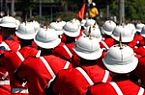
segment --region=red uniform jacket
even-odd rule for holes
[[[135,45],[139,47],[145,45],[144,42],[144,38],[140,35],[142,34],[136,34],[133,41],[135,41],[133,42],[137,44]]]
[[[103,50],[102,56],[105,56],[108,49],[115,44],[115,42],[113,38],[109,37],[107,38],[106,38],[100,42],[100,46]]]
[[[11,93],[10,94],[11,90],[10,84],[9,75],[7,71],[6,68],[5,68],[2,66],[0,66],[0,95],[10,95]],[[2,48],[0,51],[0,52],[2,55],[5,51],[6,48],[6,51],[11,51],[9,50],[13,51],[17,51],[20,47],[19,43],[17,42],[19,41],[11,40],[7,39],[7,40],[2,41],[2,37],[0,35],[0,46],[4,46],[5,47],[4,51]]]
[[[100,43],[100,47],[106,49],[108,49],[115,44],[115,43],[114,39],[110,37],[111,38],[106,38],[102,41]]]
[[[111,79],[110,75],[108,71],[103,69],[96,65],[92,66],[86,66],[73,68],[65,70],[61,70],[57,75],[56,79],[53,86],[53,90],[56,95],[84,95],[87,90],[88,87],[94,85],[96,83],[103,82],[107,82],[111,81]]]
[[[75,44],[76,43],[63,44],[65,43],[60,43],[58,47],[57,45],[57,47],[53,49],[53,53],[58,56],[66,60],[70,61],[74,53],[73,49]]]
[[[11,95],[10,91],[11,93],[11,90],[10,83],[8,73],[4,68],[0,66],[0,95]]]
[[[107,83],[103,83],[97,84],[89,88],[89,89],[86,95],[145,95],[144,89],[141,87],[140,87],[131,81],[129,80],[125,80],[123,81],[113,82]]]
[[[47,56],[43,56],[38,58],[34,57],[29,58],[23,62],[23,63],[19,69],[18,71],[17,69],[17,76],[22,79],[26,79],[28,84],[28,87],[30,95],[46,95],[45,93],[45,89],[50,86],[50,83],[54,80],[55,76],[60,70],[65,69],[72,67],[70,63],[69,62],[62,59],[53,55],[49,55]]]
[[[133,48],[133,49],[136,54],[137,57],[139,58],[145,56],[145,47],[143,46],[139,46],[141,47]]]
[[[144,57],[140,57],[139,60],[139,61],[138,65],[134,71],[136,76],[141,80],[141,84],[145,85],[145,55]]]
[[[1,59],[3,64],[2,64],[6,69],[9,73],[10,77],[10,84],[12,88],[12,95],[28,95],[28,92],[27,87],[25,87],[24,83],[15,79],[14,73],[19,67],[23,61],[29,57],[36,56],[38,51],[39,50],[34,49],[36,48],[29,47],[25,47],[16,52],[11,51],[7,52],[5,52],[4,57]]]
[[[129,42],[128,46],[131,46],[129,47],[134,48],[136,46],[140,46],[140,41],[144,39],[143,38],[141,35],[137,34],[138,35],[135,35],[133,40],[130,42]]]

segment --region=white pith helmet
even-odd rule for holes
[[[86,22],[84,27],[92,26],[97,22],[93,19],[86,19]]]
[[[116,26],[116,27],[112,33],[111,37],[117,41],[119,41],[119,37],[121,33],[122,36],[122,42],[131,42],[132,41],[134,37],[134,33],[131,29],[126,26],[123,26],[120,25]]]
[[[21,23],[19,20],[15,19],[16,21],[16,26],[17,24],[16,31]]]
[[[35,36],[37,32],[36,32],[34,27],[32,23],[30,22],[28,22],[24,23],[24,22],[20,24],[17,31],[15,33],[18,37],[22,39],[29,40],[34,39]]]
[[[81,37],[76,41],[74,49],[75,53],[80,57],[87,60],[95,60],[101,57],[102,53],[103,50],[101,49],[98,41],[96,38],[92,37],[91,38],[82,36],[83,37]]]
[[[64,25],[63,25],[59,22],[51,22],[50,24],[50,28],[54,29],[58,35],[59,35],[63,34],[63,30],[62,30]]]
[[[101,32],[98,26],[96,24],[95,26],[91,26],[86,28],[84,32],[84,33],[87,37],[89,34],[90,31],[90,36],[97,38],[99,42],[103,39],[102,38]]]
[[[141,31],[141,35],[145,38],[145,27],[144,25]]]
[[[141,32],[142,29],[144,25],[143,23],[137,23],[136,26],[136,32]]]
[[[77,24],[71,21],[68,22],[64,25],[63,30],[64,34],[70,37],[75,37],[79,36],[80,32],[81,26],[80,26]]]
[[[70,21],[74,23],[76,23],[79,27],[81,24],[81,23],[78,19],[74,18]]]
[[[86,22],[86,19],[82,19],[81,22],[81,26],[84,26]]]
[[[63,26],[66,24],[66,21],[62,21],[64,20],[58,22]]]
[[[136,33],[136,29],[134,24],[130,23],[128,23],[127,26],[129,28],[134,32],[132,33]]]
[[[33,20],[32,22],[36,32],[38,32],[40,28],[40,25],[37,21]]]
[[[61,40],[56,33],[54,29],[45,29],[41,28],[36,35],[34,39],[35,43],[40,47],[47,49],[54,48],[60,44]]]
[[[17,22],[15,18],[10,16],[4,16],[1,20],[0,25],[1,27],[12,28],[16,28],[17,26]]]
[[[133,48],[128,47],[130,46],[124,45],[123,45],[121,49],[120,47],[117,43],[117,45],[112,46],[107,52],[106,56],[102,59],[103,63],[107,69],[108,69],[113,72],[117,73],[121,73],[123,74],[128,73],[132,71],[136,68],[138,63],[138,59],[136,58],[132,49]]]
[[[111,20],[109,20],[105,21],[105,22],[101,28],[102,33],[107,35],[111,35],[116,26],[116,23]]]

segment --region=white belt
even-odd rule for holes
[[[28,89],[26,88],[12,88],[12,93],[28,93]]]
[[[0,80],[0,85],[10,85],[10,81],[8,80]]]

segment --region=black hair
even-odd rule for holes
[[[53,48],[47,49],[43,48],[39,46],[38,45],[38,50],[41,50],[41,56],[48,55],[52,54],[53,52],[52,53]]]
[[[33,39],[27,40],[19,38],[19,39],[21,46],[22,47],[27,46],[31,46],[32,44]]]

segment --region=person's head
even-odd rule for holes
[[[18,38],[19,38],[21,46],[23,47],[29,45],[31,45],[34,38],[37,32],[34,27],[32,22],[24,22],[20,24],[17,31],[15,33]]]
[[[79,37],[81,26],[76,23],[72,21],[68,21],[63,27],[63,31],[67,38],[67,39],[70,38],[68,39],[72,38],[76,38],[78,35]]]
[[[5,38],[6,38],[10,36],[15,34],[16,29],[14,28],[1,27],[1,33],[0,33],[4,39]]]
[[[96,3],[94,2],[93,1],[90,5],[90,8],[95,7],[96,7]]]
[[[121,34],[122,37],[121,38],[123,43],[127,43],[131,42],[134,38],[134,34],[135,36],[134,31],[131,31],[133,30],[129,28],[129,27],[125,25],[123,26],[120,25],[116,26],[116,27],[112,33],[111,37],[117,41],[118,43],[120,39],[119,38]]]
[[[94,37],[89,38],[91,37],[85,37],[84,36],[80,37],[75,43],[75,46],[73,50],[74,50],[74,52],[81,58],[79,59],[83,59],[86,60],[89,64],[91,60],[93,63],[95,61],[101,57],[102,53],[102,48],[101,50],[98,40]]]
[[[10,16],[4,16],[1,20],[0,24],[1,30],[1,34],[4,38],[10,36],[10,35],[14,35],[15,33],[16,27],[18,26],[17,23],[16,19]]]
[[[102,59],[104,65],[108,70],[117,75],[119,74],[120,75],[127,74],[131,72],[136,68],[138,64],[138,60],[135,56],[134,52],[132,48],[126,45],[122,44],[117,44],[113,46],[107,51],[107,52],[106,56]]]
[[[85,29],[88,27],[92,26],[97,22],[93,19],[86,19],[84,26]]]
[[[145,25],[144,25],[141,31],[141,33],[140,33],[143,38],[145,38]]]
[[[56,33],[55,30],[51,29],[47,29],[41,28],[36,35],[34,39],[34,42],[39,46],[41,50],[49,50],[54,48],[58,46],[61,42],[61,40]]]
[[[136,31],[136,32],[140,33],[144,25],[143,23],[138,23],[135,25]]]
[[[107,20],[107,22],[106,20],[101,28],[102,35],[103,34],[105,34],[110,36],[115,28],[116,27],[116,23],[111,20]]]
[[[34,20],[30,22],[32,23],[34,27],[36,32],[38,32],[40,28],[40,23],[38,21]]]
[[[102,37],[100,29],[98,25],[99,24],[95,24],[95,25],[88,27],[84,30],[84,34],[87,36],[89,36],[89,35],[96,38],[97,40],[98,38],[99,43],[102,39]]]
[[[63,21],[59,21],[61,22],[51,22],[49,26],[50,28],[55,30],[58,35],[62,35],[63,33],[63,27],[66,23]]]

